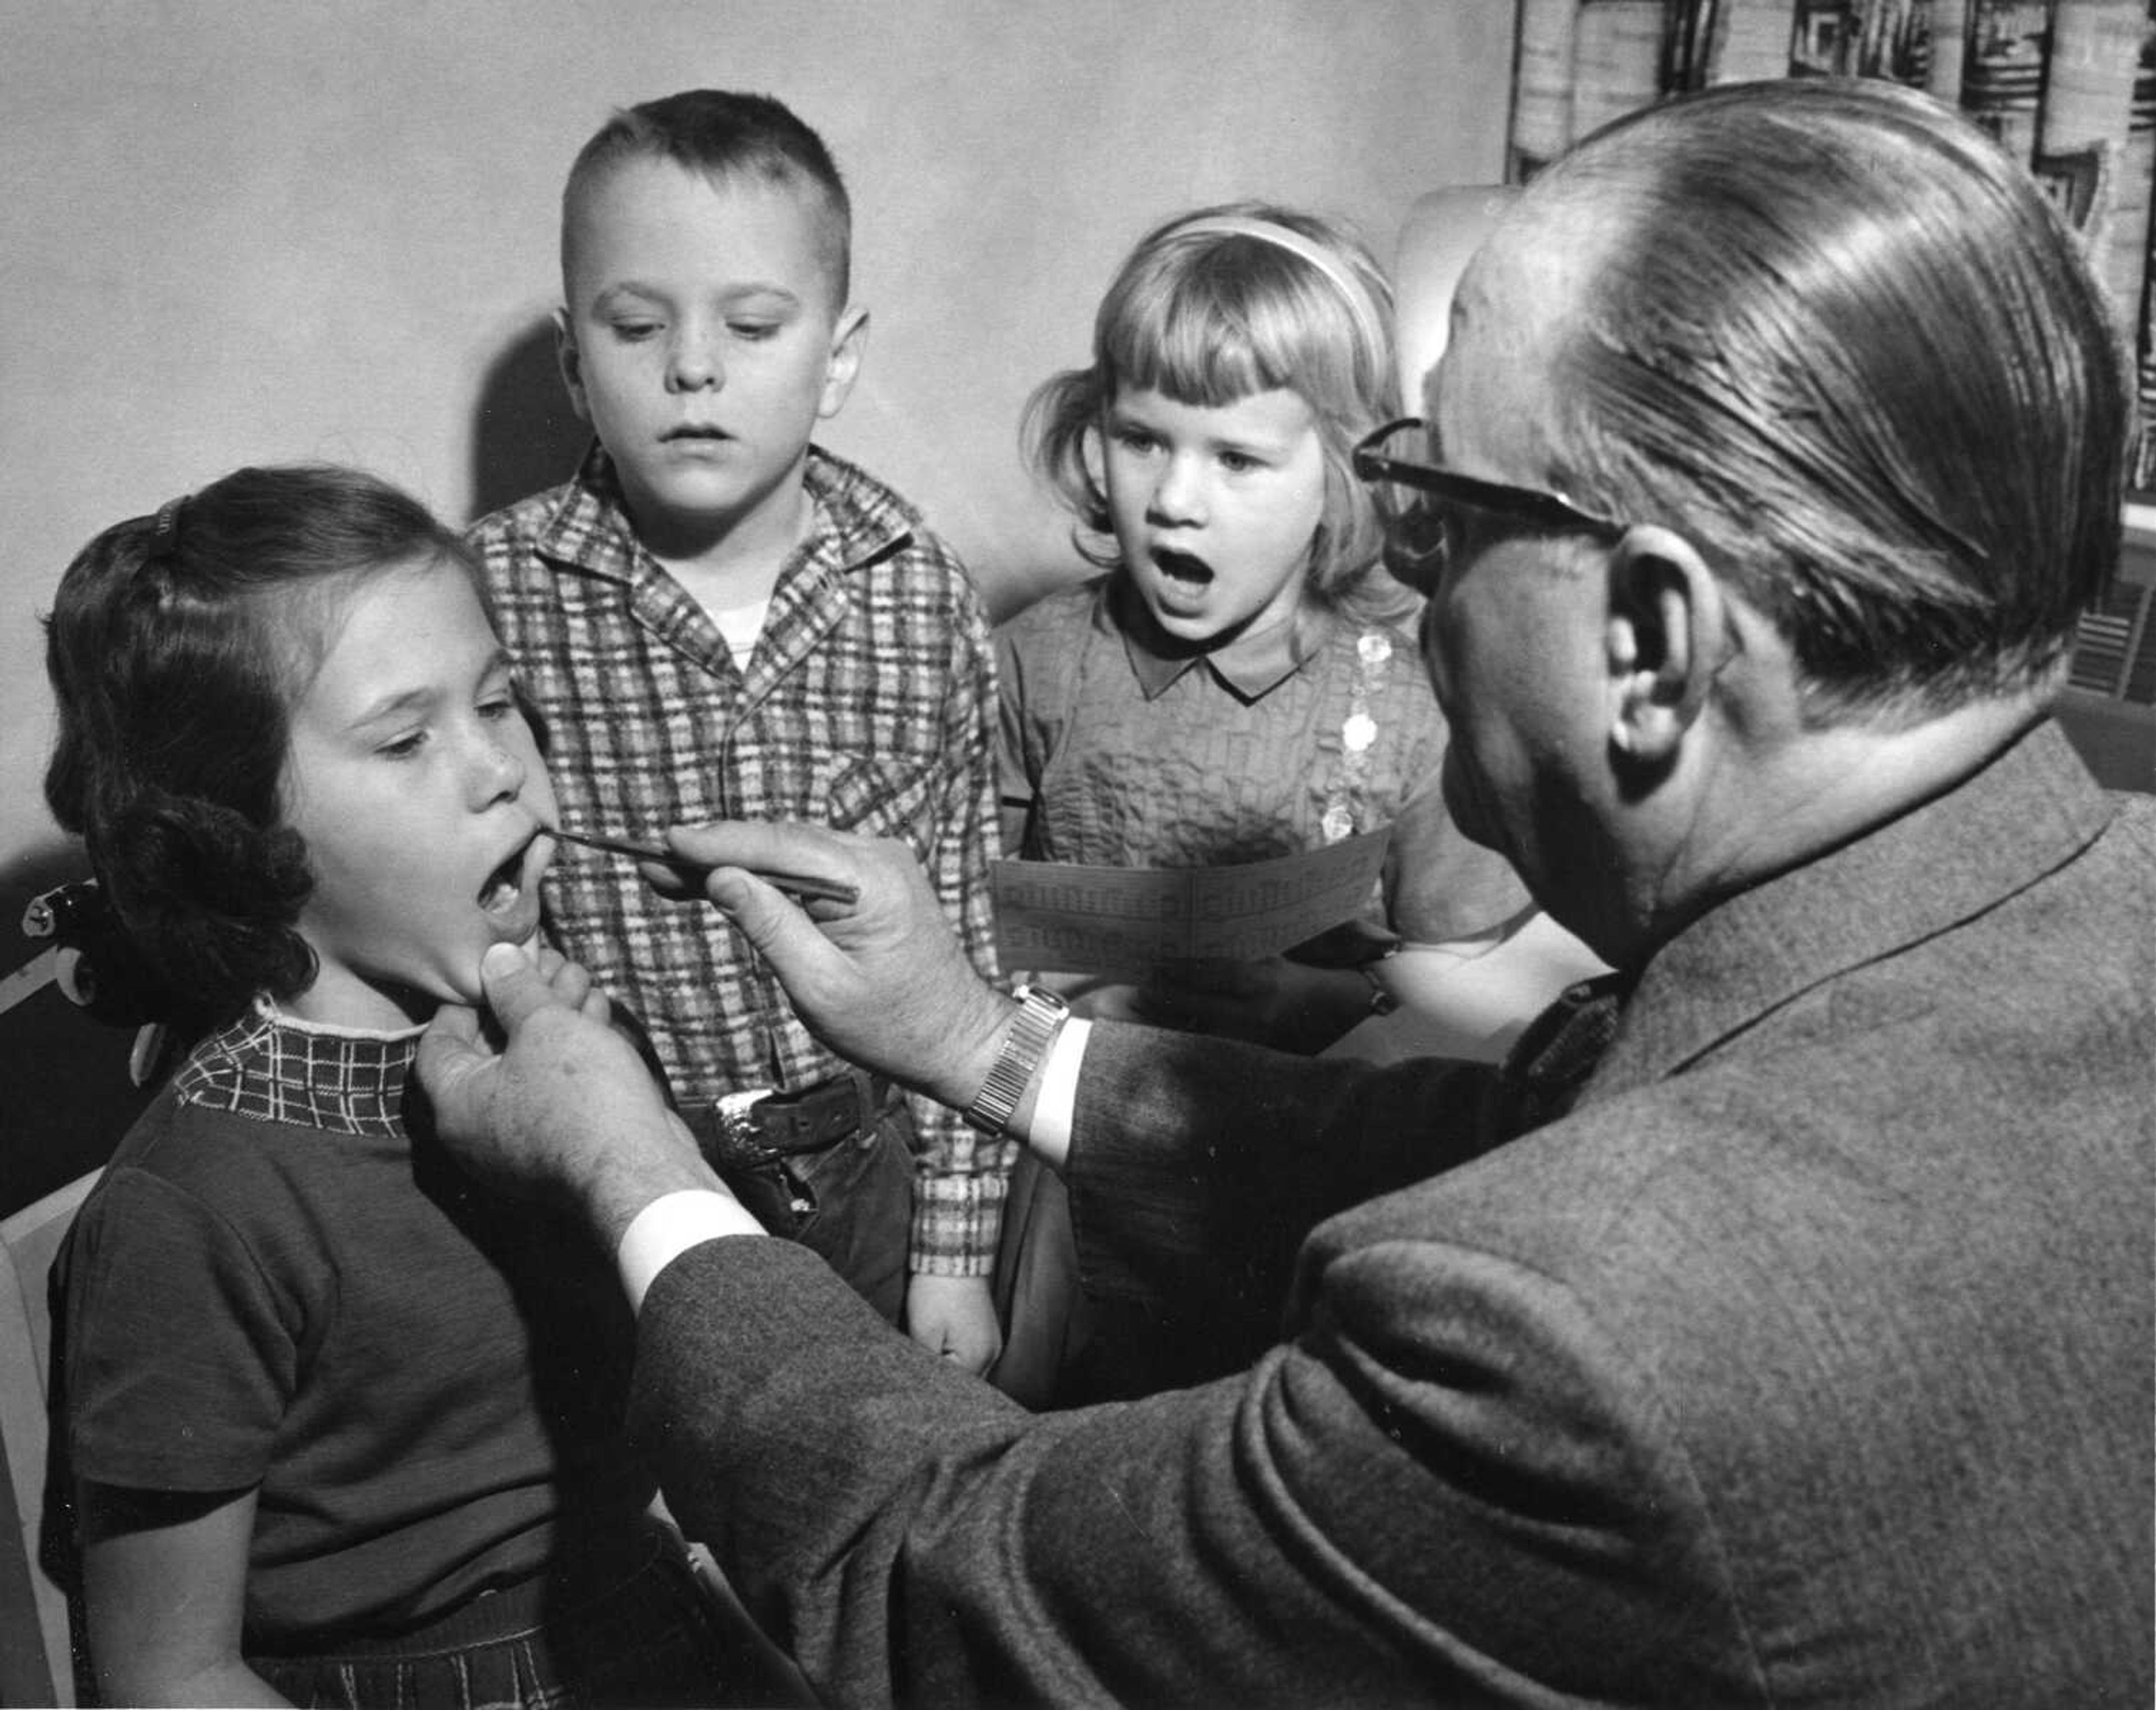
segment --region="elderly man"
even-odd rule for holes
[[[640,1302],[636,1410],[673,1507],[823,1691],[841,1702],[2148,1703],[2151,1689],[2152,1151],[2156,826],[2095,787],[2045,715],[2076,616],[2116,558],[2127,396],[2110,315],[2067,234],[2021,172],[1944,109],[1887,87],[1811,82],[1718,91],[1620,121],[1534,182],[1467,271],[1423,429],[1364,447],[1360,470],[1407,499],[1403,563],[1430,578],[1431,673],[1455,729],[1444,782],[1459,822],[1512,856],[1546,908],[1620,972],[1532,1028],[1505,1071],[1285,1060],[1234,1045],[1059,1018],[973,979],[904,852],[802,828],[723,825],[673,835],[824,1037],[1026,1142],[1066,1172],[1091,1286],[1198,1291],[1233,1336],[1261,1300],[1278,1339],[1240,1376],[1132,1404],[1034,1418],[888,1333],[808,1253],[754,1235],[592,1011],[580,978],[488,958],[501,1050],[469,1014],[437,1024],[422,1070],[465,1158],[578,1194]],[[860,901],[796,906],[751,868],[853,881]]]

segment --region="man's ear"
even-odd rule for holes
[[[581,359],[570,316],[566,307],[557,307],[553,313],[557,367],[577,419],[588,425],[592,420],[581,372]]]
[[[834,329],[829,361],[818,408],[819,419],[829,419],[837,414],[847,399],[859,372],[867,340],[869,311],[865,306],[850,306],[842,312]]]
[[[1658,525],[1638,525],[1627,529],[1609,557],[1605,657],[1612,698],[1610,738],[1616,752],[1643,767],[1659,768],[1671,762],[1683,736],[1700,715],[1729,653],[1724,592],[1697,549],[1683,536]]]

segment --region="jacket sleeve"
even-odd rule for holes
[[[1133,1403],[1036,1416],[890,1333],[809,1255],[778,1241],[733,1239],[696,1247],[663,1272],[644,1307],[634,1415],[676,1517],[711,1549],[753,1615],[797,1658],[826,1702],[851,1705],[1549,1703],[1624,1683],[1637,1702],[1708,1701],[1676,1675],[1727,1611],[1681,1464],[1642,1424],[1619,1360],[1567,1290],[1532,1269],[1440,1241],[1391,1240],[1335,1250],[1305,1282],[1310,1308],[1291,1339],[1238,1377]]]
[[[1332,1213],[1460,1164],[1485,1151],[1496,1132],[1498,1081],[1489,1068],[1430,1059],[1380,1066],[1352,1059],[1305,1058],[1236,1042],[1096,1021],[1086,1042],[1066,1173],[1082,1279],[1088,1294],[1126,1300],[1170,1299],[1211,1320],[1254,1352],[1273,1337],[1296,1250],[1310,1230]]]

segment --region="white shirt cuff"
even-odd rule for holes
[[[691,1246],[717,1237],[766,1233],[752,1215],[731,1195],[708,1189],[682,1189],[660,1195],[639,1212],[623,1235],[617,1250],[618,1268],[633,1312],[639,1312],[649,1286],[668,1264]]]
[[[1074,1121],[1077,1084],[1091,1024],[1089,1020],[1074,1017],[1065,1020],[1042,1063],[1034,1107],[1025,1137],[1027,1147],[1040,1161],[1060,1173],[1067,1159]]]

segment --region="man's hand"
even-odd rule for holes
[[[704,891],[770,963],[804,1024],[838,1055],[961,1109],[971,1101],[990,1071],[1016,1004],[983,981],[967,960],[916,860],[905,846],[799,824],[719,822],[669,832],[670,846],[690,860],[712,866]],[[859,901],[795,903],[757,872],[795,874],[850,883],[860,888]]]
[[[539,965],[524,951],[499,943],[487,951],[480,970],[487,1004],[499,1038],[470,1008],[444,1004],[421,1039],[417,1070],[446,1149],[470,1173],[485,1179],[563,1192],[585,1208],[609,1253],[635,1214],[660,1194],[680,1189],[723,1189],[629,1042],[604,1023],[605,1006],[582,968],[550,957]]]

